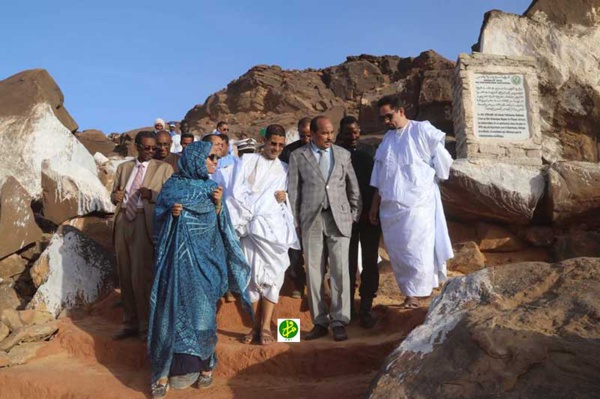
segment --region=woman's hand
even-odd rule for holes
[[[276,191],[275,194],[276,201],[279,203],[282,203],[286,201],[286,192],[284,191]]]
[[[221,186],[218,186],[213,192],[213,200],[218,207],[221,203],[222,202],[223,190]]]
[[[178,217],[180,216],[183,209],[183,207],[181,204],[177,204],[177,203],[173,205],[172,210],[172,214],[174,217]]]

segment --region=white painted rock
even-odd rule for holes
[[[0,146],[0,169],[15,177],[34,199],[40,199],[42,195],[42,186],[41,177],[43,160],[57,158],[67,161],[71,161],[96,176],[96,164],[91,154],[59,120],[48,103],[41,102],[26,108],[15,110],[15,115],[0,111],[0,141],[12,144]]]
[[[29,194],[15,178],[9,175],[7,176],[5,170],[0,169],[0,231],[2,235],[0,242],[0,259],[12,254],[32,243],[38,241],[42,236],[42,232],[35,222],[35,218],[31,206],[31,198]],[[7,277],[0,273],[3,278]]]
[[[555,264],[539,262],[527,262],[486,269],[450,280],[440,295],[432,301],[424,323],[413,330],[394,352],[388,357],[366,396],[371,399],[404,399],[427,398],[446,399],[469,398],[537,399],[560,398],[597,398],[600,387],[598,357],[600,353],[598,342],[600,335],[600,258],[578,258]]]
[[[466,159],[460,159],[453,162],[450,174],[450,178],[441,185],[442,198],[446,215],[451,216],[461,221],[482,221],[499,222],[513,224],[528,224],[545,189],[545,177],[542,167],[513,165],[483,160],[477,161],[470,161]]]
[[[40,309],[49,311],[56,317],[62,310],[93,303],[112,289],[113,285],[113,274],[116,269],[116,263],[114,257],[101,246],[72,226],[61,226],[32,268],[32,276],[40,282],[38,290],[27,307],[31,309]],[[42,269],[47,268],[45,276],[33,276],[36,270],[40,264]]]
[[[43,198],[44,217],[58,224],[68,219],[79,216],[83,216],[93,212],[104,213],[113,213],[115,208],[110,199],[110,193],[95,174],[73,162],[57,158],[46,160],[42,163],[42,176]]]
[[[524,17],[493,10],[488,13],[481,31],[479,51],[483,53],[510,56],[529,56],[537,59],[539,74],[541,123],[543,137],[543,157],[549,162],[568,160],[595,162],[600,160],[597,136],[600,114],[598,103],[600,96],[600,64],[597,58],[600,48],[600,5],[597,0],[591,1],[576,0],[568,2],[553,0],[535,1]]]

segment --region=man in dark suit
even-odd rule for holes
[[[111,196],[112,203],[116,204],[114,230],[114,240],[124,313],[124,328],[114,335],[114,339],[122,339],[137,335],[145,341],[148,325],[150,293],[153,281],[154,254],[153,231],[154,204],[163,184],[174,171],[169,164],[153,159],[157,150],[155,134],[150,131],[143,131],[136,135],[135,142],[138,153],[138,159],[122,163],[118,166]]]
[[[291,297],[297,299],[301,299],[306,282],[306,274],[304,268],[303,250],[291,249],[287,252],[290,259],[289,276],[292,280],[294,284],[294,288]],[[298,126],[299,140],[289,144],[285,147],[279,157],[281,161],[289,164],[289,157],[292,152],[308,144],[309,144],[311,136],[310,127],[311,118],[305,117],[298,121]]]
[[[296,224],[300,229],[304,251],[307,261],[307,278],[309,306],[314,327],[305,339],[309,340],[321,337],[328,333],[328,326],[332,329],[334,340],[339,341],[348,339],[345,327],[350,321],[350,295],[348,259],[349,244],[353,222],[358,220],[361,210],[360,191],[348,151],[333,144],[334,129],[330,120],[322,115],[310,120],[311,143],[293,152],[290,157],[288,185],[289,197]],[[324,296],[324,277],[327,260],[329,265],[331,290],[331,304],[328,309]]]
[[[351,153],[352,164],[356,173],[363,203],[363,211],[359,221],[353,224],[349,257],[351,298],[353,304],[356,287],[356,277],[358,266],[358,247],[360,242],[362,263],[361,282],[359,292],[361,299],[359,314],[360,325],[365,328],[371,328],[377,323],[371,312],[372,304],[377,292],[379,284],[378,255],[378,250],[381,232],[380,226],[371,224],[369,220],[369,212],[376,189],[370,186],[370,181],[374,163],[375,148],[360,142],[360,129],[357,118],[351,116],[346,116],[340,122],[340,128],[337,140],[340,145]]]

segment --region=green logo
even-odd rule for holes
[[[521,83],[521,77],[519,76],[512,76],[511,78],[511,82],[515,85],[517,85]]]
[[[298,325],[295,321],[291,320],[287,319],[289,320],[284,320],[280,323],[279,328],[279,332],[282,337],[286,339],[293,339],[299,333],[299,329]]]

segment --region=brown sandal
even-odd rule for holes
[[[259,341],[259,331],[256,329],[252,329],[251,332],[245,335],[241,338],[241,342],[244,344],[251,344]]]
[[[272,344],[276,342],[270,330],[266,329],[261,329],[261,331],[260,344],[264,346]]]
[[[419,303],[418,299],[414,298],[406,298],[404,302],[401,304],[401,308],[406,309],[416,309],[420,307],[420,303]]]

